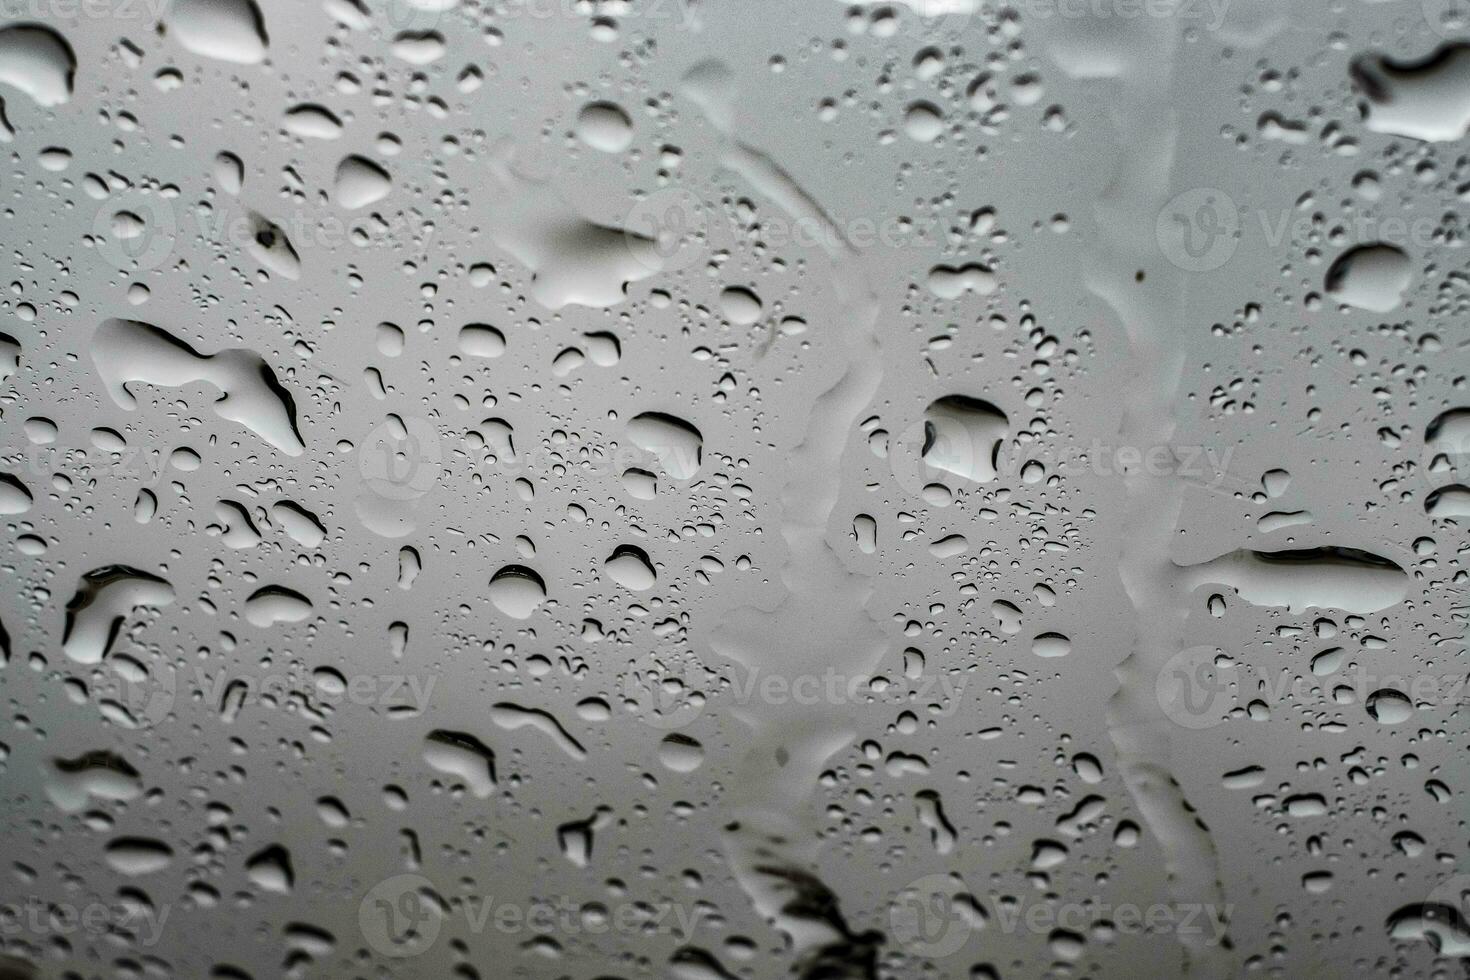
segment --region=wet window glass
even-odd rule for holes
[[[0,10],[0,231],[5,257],[0,325],[0,978],[458,978],[462,980],[968,980],[1459,976],[1470,959],[1470,660],[1465,647],[1470,515],[1470,8],[1461,0],[1323,3],[1223,0],[15,0]]]

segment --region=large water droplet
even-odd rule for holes
[[[67,102],[72,94],[76,63],[75,55],[66,40],[51,28],[35,24],[22,24],[0,28],[0,82],[22,91],[42,107],[49,107]]]
[[[173,0],[164,18],[165,25],[189,52],[205,57],[240,64],[253,64],[262,61],[266,55],[268,40],[261,12],[253,0]]]
[[[507,565],[495,573],[489,584],[489,597],[494,605],[502,612],[517,619],[528,619],[546,598],[545,584],[539,574],[529,568],[519,565]]]

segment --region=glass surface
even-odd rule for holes
[[[7,270],[0,300],[0,625],[0,977],[813,980],[1459,977],[1470,960],[1470,667],[1464,643],[1470,511],[1469,9],[1462,0],[900,0],[11,0],[0,19],[0,233]]]

